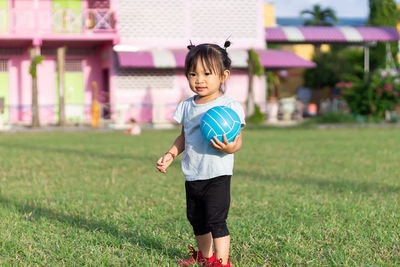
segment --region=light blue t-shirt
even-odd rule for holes
[[[245,117],[243,109],[240,103],[225,95],[223,95],[210,102],[202,104],[196,104],[194,101],[194,96],[180,103],[177,108],[172,118],[184,126],[185,140],[185,148],[182,159],[182,171],[187,181],[204,180],[224,175],[233,175],[234,155],[223,152],[213,148],[203,139],[200,130],[200,121],[205,112],[216,106],[226,106],[232,108],[239,116],[243,127],[245,124]]]

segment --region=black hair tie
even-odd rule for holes
[[[225,40],[224,47],[225,51],[227,47],[228,48],[231,44],[231,43],[228,39],[226,42]]]
[[[195,44],[194,46],[190,40],[190,45],[187,46],[188,50],[190,50],[194,48],[195,46]]]

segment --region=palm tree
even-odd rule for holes
[[[311,19],[305,20],[304,23],[305,26],[333,26],[333,23],[330,21],[337,22],[338,22],[338,18],[337,18],[334,10],[330,8],[328,8],[322,9],[320,5],[319,4],[315,4],[312,10],[303,10],[301,11],[301,15],[312,15]]]
[[[322,9],[320,5],[319,4],[315,4],[312,9],[313,10],[305,10],[301,11],[300,15],[311,15],[310,19],[304,21],[304,26],[333,26],[332,20],[334,22],[338,22],[338,18],[337,18],[334,10],[330,8],[328,8]],[[320,98],[319,94],[320,88],[321,86],[317,84],[315,90],[316,88],[316,100],[318,109],[318,113],[320,110]],[[320,58],[321,54],[321,47],[320,49],[321,44],[317,43],[315,45],[314,43],[315,49],[315,58]]]

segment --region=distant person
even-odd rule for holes
[[[310,88],[304,86],[300,86],[297,90],[296,108],[297,112],[297,118],[299,119],[303,119],[304,116],[307,111],[307,109],[308,105],[311,100],[312,96],[312,92]]]
[[[182,131],[171,147],[157,162],[157,169],[164,174],[176,156],[183,152],[182,163],[182,170],[186,180],[185,185],[186,191],[187,217],[193,228],[199,251],[195,251],[194,247],[190,247],[192,258],[178,262],[178,266],[188,266],[202,264],[209,266],[230,266],[229,254],[230,242],[230,235],[226,222],[230,204],[230,187],[234,161],[234,154],[242,147],[242,134],[238,135],[230,144],[224,134],[224,142],[220,142],[216,137],[210,146],[203,138],[200,131],[200,121],[204,113],[215,106],[226,106],[231,108],[239,115],[242,125],[244,125],[244,111],[241,104],[224,94],[223,85],[230,75],[231,62],[226,50],[230,44],[228,40],[223,47],[213,44],[201,44],[197,46],[187,46],[190,50],[185,59],[185,74],[188,80],[190,88],[196,95],[179,104],[173,116],[176,121],[182,125]],[[213,245],[216,250],[213,254]]]
[[[132,135],[140,135],[141,131],[141,127],[136,123],[135,119],[132,118],[130,121],[131,127],[130,126],[129,130],[124,131],[124,133]]]

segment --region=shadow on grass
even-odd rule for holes
[[[0,146],[9,149],[23,149],[29,151],[33,151],[31,150],[42,152],[55,153],[70,154],[80,156],[88,156],[97,158],[101,158],[113,160],[118,160],[135,159],[156,161],[156,158],[149,155],[141,154],[142,155],[122,154],[112,154],[106,153],[99,151],[81,150],[68,148],[58,148],[42,146],[38,146],[26,144],[0,143]]]
[[[155,250],[160,254],[163,254],[170,258],[182,256],[181,251],[175,248],[167,248],[166,244],[162,243],[156,238],[151,236],[144,231],[139,233],[131,231],[121,231],[115,226],[103,221],[87,219],[79,215],[68,215],[46,208],[29,204],[23,204],[0,196],[0,203],[10,209],[15,209],[22,214],[32,214],[31,217],[37,219],[43,217],[65,224],[67,224],[73,227],[85,229],[85,230],[95,232],[103,231],[103,232],[114,236],[135,245],[139,245],[140,246],[150,253]]]
[[[236,169],[235,172],[235,176],[239,175],[249,177],[256,179],[263,179],[279,181],[283,184],[286,183],[298,184],[306,186],[309,185],[317,186],[318,188],[326,191],[341,192],[352,192],[375,193],[379,194],[388,193],[400,193],[400,186],[391,186],[386,184],[374,182],[359,182],[351,180],[345,180],[341,181],[337,180],[328,180],[322,177],[308,177],[304,176],[298,177],[288,176],[284,176],[277,174],[271,174],[267,176],[262,176],[258,173],[242,169]]]

